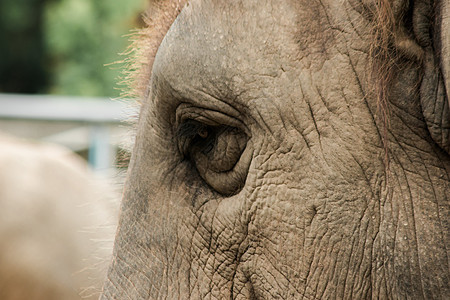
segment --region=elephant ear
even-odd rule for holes
[[[442,100],[441,100],[443,108],[441,127],[441,141],[440,145],[450,154],[450,101],[449,103],[450,95],[450,1],[446,0],[441,0],[438,17],[439,25],[438,31],[440,39],[439,45],[440,69],[440,74],[442,74],[443,87]]]
[[[419,45],[423,50],[423,54],[421,58],[423,63],[423,78],[420,87],[420,95],[422,110],[430,135],[437,144],[448,153],[450,153],[450,107],[449,102],[450,80],[450,1],[446,0],[416,0],[410,2],[412,15],[412,30],[416,40]]]

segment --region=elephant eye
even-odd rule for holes
[[[177,131],[179,149],[182,155],[185,159],[190,161],[197,170],[200,176],[207,184],[218,192],[225,195],[232,195],[239,191],[242,187],[245,181],[248,165],[244,168],[242,163],[239,163],[247,143],[247,135],[237,128],[231,126],[214,124],[215,125],[208,125],[196,120],[189,119],[181,123]]]
[[[215,131],[213,127],[209,126],[197,121],[189,119],[181,124],[177,131],[177,134],[179,142],[179,148],[184,158],[190,159],[192,150],[194,148],[205,153],[211,151],[214,146],[215,138]]]

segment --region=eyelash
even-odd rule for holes
[[[205,127],[207,127],[205,125],[197,121],[189,119],[181,124],[180,125],[177,130],[177,137],[180,138],[186,138],[190,139],[195,137],[198,133],[199,131]]]
[[[209,126],[197,121],[189,119],[181,124],[180,125],[177,130],[177,137],[180,142],[181,140],[181,147],[180,151],[183,156],[188,157],[189,155],[189,151],[192,147],[194,145],[201,143],[205,143],[202,150],[205,154],[211,151],[214,146],[215,134],[212,126]]]

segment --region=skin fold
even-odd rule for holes
[[[123,200],[113,259],[101,299],[444,299],[450,297],[449,236],[450,158],[445,138],[448,121],[448,100],[444,92],[447,78],[440,71],[440,57],[448,57],[444,45],[436,47],[436,40],[443,41],[436,30],[431,37],[419,31],[425,25],[420,0],[415,5],[391,0],[395,32],[389,50],[396,54],[395,64],[390,64],[387,89],[388,120],[382,118],[376,84],[379,73],[372,74],[374,34],[377,1],[350,1],[192,0],[184,7],[165,36],[155,58],[147,95],[142,105],[136,140]]]

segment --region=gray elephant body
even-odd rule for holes
[[[449,251],[450,157],[448,151],[448,98],[445,93],[446,78],[439,66],[439,57],[448,57],[443,44],[433,43],[440,35],[435,31],[430,37],[417,31],[424,26],[428,10],[444,12],[443,5],[417,2],[408,5],[400,1],[237,1],[192,0],[180,13],[162,42],[154,61],[148,96],[142,106],[136,142],[122,205],[121,221],[116,239],[114,259],[104,289],[103,299],[367,299],[450,298]],[[374,24],[379,3],[390,3],[396,29],[388,47],[396,56],[386,81],[389,118],[376,116],[385,112],[373,90],[377,74],[371,77],[367,67],[373,65]],[[442,33],[448,24],[441,21]]]

